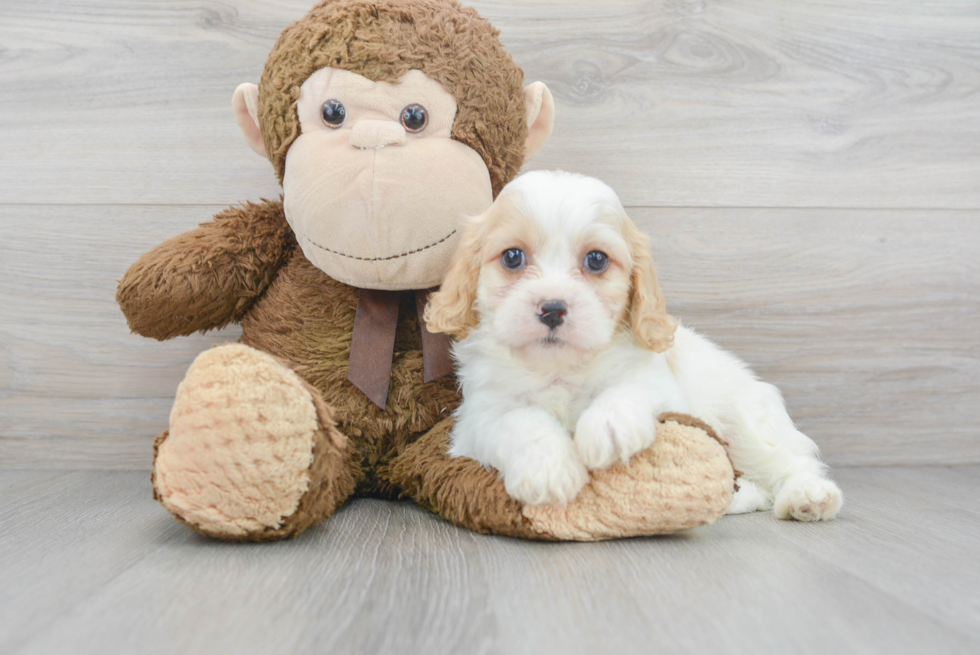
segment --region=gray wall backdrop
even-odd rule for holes
[[[555,135],[531,167],[560,167],[598,176],[617,188],[637,223],[652,236],[670,310],[744,358],[784,391],[791,413],[834,465],[980,463],[980,7],[977,2],[893,0],[564,2],[473,1],[495,25],[529,79],[547,82],[558,103]],[[164,428],[175,388],[194,355],[211,344],[236,338],[235,329],[160,344],[131,335],[113,299],[116,278],[144,251],[238,201],[279,194],[272,167],[245,147],[231,114],[230,97],[238,82],[257,81],[267,53],[280,30],[306,12],[311,2],[94,0],[51,5],[13,0],[0,7],[0,468],[149,468],[152,437]]]

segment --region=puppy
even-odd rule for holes
[[[627,216],[616,194],[599,180],[569,173],[540,171],[525,174],[507,185],[488,211],[468,222],[442,288],[432,296],[424,315],[429,329],[459,337],[453,348],[463,395],[451,440],[451,456],[467,456],[499,470],[509,495],[528,504],[568,503],[588,481],[588,471],[623,461],[654,443],[658,416],[664,412],[686,412],[710,424],[729,445],[734,467],[742,474],[730,514],[773,508],[777,517],[808,521],[833,519],[843,502],[838,486],[828,478],[814,442],[794,427],[777,388],[758,380],[743,362],[693,331],[680,326],[667,314],[647,240]]]

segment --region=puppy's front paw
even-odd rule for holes
[[[635,454],[652,445],[655,439],[655,423],[653,414],[640,407],[632,406],[626,403],[599,398],[580,417],[576,426],[574,441],[581,461],[590,470],[603,469],[619,461],[626,462]]]
[[[505,489],[511,497],[530,505],[547,504],[565,504],[574,499],[589,480],[588,472],[576,456],[570,444],[557,444],[549,442],[541,442],[528,447],[511,459],[504,474]],[[566,441],[569,437],[563,436]]]
[[[817,521],[834,519],[842,505],[842,494],[838,486],[831,480],[817,476],[803,475],[789,478],[776,495],[774,513],[777,519],[795,519],[801,521]]]

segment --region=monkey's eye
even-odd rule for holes
[[[341,127],[344,123],[346,119],[346,110],[343,104],[339,100],[331,99],[323,103],[321,110],[322,121],[329,127],[333,129]]]
[[[418,104],[412,104],[407,106],[402,110],[400,120],[403,127],[410,133],[416,133],[420,132],[426,127],[428,120],[428,115],[426,109],[422,106]]]
[[[504,251],[501,256],[501,263],[504,268],[508,270],[514,271],[522,269],[526,264],[526,256],[523,250],[516,248],[511,248]]]
[[[608,267],[609,263],[609,259],[606,253],[599,251],[591,251],[585,256],[584,263],[585,268],[590,272],[598,274],[604,272]]]

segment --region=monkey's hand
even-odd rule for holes
[[[216,215],[212,221],[163,243],[144,255],[128,269],[118,287],[116,298],[132,330],[141,335],[162,340],[220,327],[240,319],[258,296],[264,291],[286,258],[295,239],[284,217],[282,201],[263,201],[229,208]]]

